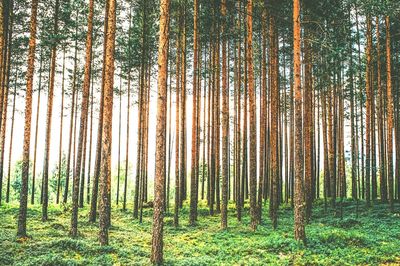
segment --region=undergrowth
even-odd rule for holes
[[[237,221],[233,202],[230,206],[227,231],[220,231],[220,216],[209,217],[205,202],[200,202],[198,222],[196,226],[188,226],[188,204],[180,211],[180,224],[178,228],[173,227],[173,214],[167,214],[165,219],[164,256],[166,265],[377,265],[381,264],[392,265],[400,265],[400,219],[398,213],[390,213],[387,205],[377,203],[369,209],[364,208],[364,204],[360,203],[357,216],[355,202],[345,200],[341,212],[330,209],[325,210],[322,201],[314,204],[312,221],[306,227],[307,245],[295,241],[293,235],[293,213],[290,206],[282,206],[279,212],[278,230],[273,230],[268,217],[267,204],[263,211],[263,222],[254,233],[249,226],[248,208],[244,209],[245,215],[241,223]],[[41,223],[40,206],[30,206],[28,213],[28,239],[20,240],[16,239],[16,223],[18,212],[18,204],[0,206],[0,265],[149,265],[152,213],[150,209],[145,209],[142,223],[132,219],[132,211],[122,211],[120,206],[113,206],[112,217],[112,226],[110,230],[110,246],[100,247],[97,240],[98,225],[87,222],[88,209],[84,208],[79,210],[79,237],[75,239],[69,238],[70,212],[69,207],[51,206],[49,210],[50,221]]]

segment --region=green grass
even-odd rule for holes
[[[374,265],[385,264],[400,265],[400,218],[398,213],[389,213],[387,205],[378,204],[367,210],[361,202],[358,219],[355,214],[355,202],[345,201],[343,209],[343,219],[334,215],[332,209],[325,212],[322,203],[315,203],[312,221],[306,228],[308,241],[306,246],[295,241],[293,237],[293,212],[288,206],[282,206],[279,212],[278,230],[272,230],[267,214],[267,205],[264,209],[263,222],[254,233],[249,228],[248,209],[245,210],[245,217],[241,223],[236,221],[233,203],[229,212],[228,222],[229,230],[220,231],[220,219],[218,215],[210,217],[204,202],[200,204],[198,225],[194,227],[188,226],[188,205],[183,208],[180,215],[180,227],[174,228],[172,222],[174,218],[170,215],[165,218],[164,256],[166,265]],[[132,218],[131,211],[123,212],[113,205],[112,226],[110,233],[110,246],[100,247],[97,240],[98,225],[87,223],[88,208],[79,211],[79,238],[71,239],[68,235],[70,223],[70,210],[57,206],[51,206],[49,212],[50,221],[44,223],[40,222],[41,212],[40,206],[29,207],[28,216],[28,233],[31,238],[21,241],[16,239],[16,222],[18,211],[18,204],[0,206],[0,265],[148,265],[150,254],[152,212],[148,208],[144,212],[144,219],[142,225]]]

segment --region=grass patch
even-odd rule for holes
[[[189,208],[186,203],[180,213],[180,224],[178,228],[173,227],[173,214],[166,214],[165,221],[164,253],[166,265],[348,265],[359,265],[400,264],[400,219],[398,213],[390,213],[387,205],[377,203],[369,209],[365,209],[364,204],[360,201],[358,215],[355,214],[356,202],[345,201],[342,206],[343,215],[342,219],[334,210],[324,208],[323,202],[315,202],[312,220],[306,229],[308,241],[306,246],[293,240],[293,213],[289,206],[283,206],[279,211],[278,230],[273,230],[269,220],[267,206],[263,211],[263,221],[256,232],[252,232],[249,227],[248,206],[246,206],[242,223],[237,221],[233,203],[229,206],[228,231],[220,231],[220,216],[210,217],[204,201],[200,203],[199,218],[196,226],[189,226],[188,221]],[[100,247],[97,240],[98,225],[87,222],[88,208],[79,209],[79,237],[75,239],[69,238],[70,214],[68,208],[53,205],[48,209],[51,220],[45,223],[41,222],[41,206],[30,206],[28,213],[28,233],[30,237],[20,242],[16,242],[16,220],[18,212],[18,204],[0,206],[0,265],[148,265],[150,254],[152,213],[151,209],[145,209],[143,223],[133,220],[131,213],[122,211],[117,206],[113,206],[112,223],[110,230],[110,246]]]

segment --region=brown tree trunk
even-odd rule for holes
[[[303,159],[303,141],[302,136],[303,132],[302,127],[302,103],[301,80],[301,33],[300,0],[293,0],[293,11],[294,35],[293,33],[294,41],[294,74],[295,106],[295,121],[296,125],[295,148],[296,155],[295,160],[295,171],[294,212],[294,231],[296,240],[304,242],[306,241],[305,228],[305,213],[304,209],[305,205],[304,198],[304,188]]]
[[[96,154],[94,172],[92,189],[91,198],[91,205],[89,215],[89,222],[95,222],[97,213],[97,203],[100,172],[102,151],[101,148],[102,142],[103,126],[104,104],[104,94],[105,72],[105,68],[103,65],[102,74],[102,79],[100,100],[98,128],[97,133]],[[104,32],[103,55],[103,62],[107,61],[106,60],[107,35],[108,27],[108,18],[109,6],[110,2],[106,0],[105,7],[105,13]]]
[[[24,133],[23,150],[22,173],[21,185],[20,198],[20,203],[18,219],[18,224],[17,237],[22,238],[27,237],[26,230],[27,199],[28,189],[29,167],[29,155],[31,126],[32,106],[32,92],[33,84],[34,66],[35,56],[36,40],[37,20],[37,16],[38,0],[32,0],[31,10],[30,29],[29,50],[28,54],[27,75],[27,84],[25,102],[25,114]]]
[[[365,165],[366,169],[365,184],[365,191],[366,203],[367,207],[370,207],[370,203],[371,197],[370,193],[371,189],[370,181],[371,179],[371,168],[370,170],[371,164],[371,123],[372,93],[371,74],[372,42],[372,24],[371,19],[369,15],[367,15],[367,34],[366,36],[367,40],[366,55],[367,59],[366,68],[366,160]]]
[[[270,55],[271,75],[270,79],[271,81],[270,94],[271,108],[270,113],[271,117],[270,145],[270,162],[271,166],[270,171],[271,171],[270,188],[270,216],[274,230],[277,226],[277,212],[279,204],[279,167],[278,142],[279,104],[279,81],[278,48],[276,20],[275,15],[271,13],[269,22],[270,30]]]
[[[70,173],[71,163],[71,152],[74,135],[74,126],[76,123],[76,119],[74,119],[76,106],[77,105],[76,98],[77,94],[78,94],[76,86],[77,86],[76,82],[77,74],[77,52],[78,54],[77,39],[75,42],[74,62],[73,79],[72,92],[71,101],[72,101],[71,105],[70,120],[69,139],[68,148],[67,161],[66,176],[64,193],[63,198],[63,203],[66,204],[68,199]],[[72,160],[74,161],[74,156],[72,156],[73,158]],[[77,32],[77,27],[76,30]]]
[[[13,10],[13,1],[11,0],[9,3],[9,19],[10,21],[8,27],[9,27],[8,31],[7,42],[8,47],[4,58],[6,62],[4,74],[3,79],[2,89],[4,93],[3,98],[4,96],[4,104],[3,108],[1,121],[0,150],[0,192],[0,203],[1,205],[2,197],[3,182],[4,172],[4,152],[6,136],[7,122],[7,115],[8,103],[10,79],[11,63],[12,38],[13,30],[13,23],[14,19]]]
[[[85,65],[81,107],[80,124],[79,133],[78,148],[76,166],[73,179],[72,211],[71,222],[71,226],[70,235],[76,238],[78,229],[77,227],[78,223],[78,202],[79,190],[83,191],[83,186],[79,187],[79,180],[81,172],[81,165],[85,163],[84,157],[83,147],[86,144],[85,137],[87,130],[88,107],[89,103],[90,91],[91,66],[92,54],[92,40],[93,24],[94,4],[94,0],[90,0],[89,4],[88,25],[88,29],[86,39]],[[85,170],[83,166],[82,172],[84,175]],[[83,192],[81,201],[83,205]]]
[[[62,164],[62,152],[63,132],[64,111],[65,86],[65,56],[66,52],[65,51],[65,46],[63,49],[63,63],[62,78],[62,82],[61,91],[62,89],[61,98],[61,106],[60,121],[59,132],[60,130],[59,141],[59,147],[58,166],[57,185],[56,204],[60,203],[59,202],[61,184]]]
[[[313,195],[312,190],[314,177],[313,176],[313,122],[312,118],[313,106],[312,96],[313,92],[312,83],[312,49],[310,41],[308,40],[312,38],[312,29],[310,29],[310,25],[306,25],[305,27],[304,52],[305,69],[304,76],[305,74],[304,95],[304,126],[303,130],[304,138],[304,176],[305,186],[306,208],[306,222],[309,222],[312,214],[312,207]],[[308,13],[311,11],[306,10],[306,16],[305,20],[308,21],[310,17]]]
[[[11,118],[10,141],[9,146],[8,165],[7,179],[6,192],[6,203],[9,203],[10,199],[10,192],[11,164],[13,146],[14,128],[14,122],[16,106],[16,96],[17,92],[16,92],[18,77],[18,70],[16,70],[14,87],[13,96],[12,114]]]
[[[46,127],[45,144],[45,148],[42,183],[43,184],[42,191],[43,200],[42,205],[42,221],[47,221],[48,217],[48,188],[49,166],[50,147],[51,139],[52,113],[53,109],[54,90],[55,76],[56,65],[57,49],[57,41],[54,40],[54,43],[51,52],[51,57],[50,76],[48,96],[47,107]],[[56,0],[54,18],[54,27],[53,34],[56,36],[58,33],[58,20],[59,4],[59,0]]]
[[[100,245],[108,245],[108,231],[110,223],[110,204],[111,174],[111,154],[112,132],[112,120],[113,98],[114,68],[115,37],[116,25],[116,0],[108,0],[108,11],[107,32],[106,37],[107,41],[104,68],[105,68],[104,75],[104,103],[103,124],[102,145],[101,168],[101,173],[99,181],[100,190],[99,217],[99,239]]]
[[[198,78],[198,38],[198,12],[199,6],[197,0],[194,0],[194,25],[193,48],[194,53],[193,58],[193,89],[192,124],[192,131],[191,154],[191,190],[190,207],[189,224],[194,225],[197,219],[197,203],[198,199],[197,197],[198,193],[197,178],[196,180],[198,169],[196,166],[197,144],[197,139],[198,135],[197,131],[198,127],[197,120],[198,113],[197,112],[198,107],[196,106],[200,103],[197,102],[198,98],[198,94],[200,90],[198,90],[199,84],[197,84]]]
[[[386,36],[386,54],[387,88],[387,121],[387,156],[388,181],[389,186],[387,187],[389,188],[388,192],[390,208],[393,213],[394,209],[394,199],[393,192],[394,194],[393,188],[394,184],[393,179],[393,130],[394,127],[393,122],[393,115],[394,117],[393,111],[394,107],[392,91],[391,60],[391,43],[390,24],[390,20],[389,16],[385,16]]]
[[[42,50],[40,55],[39,72],[38,94],[36,112],[35,128],[34,147],[34,152],[33,156],[34,156],[33,160],[32,173],[32,178],[31,197],[31,204],[34,204],[35,191],[36,171],[37,151],[38,130],[39,117],[40,109],[41,89],[42,85],[42,69],[43,57]]]
[[[162,264],[163,260],[163,209],[165,197],[164,192],[166,142],[165,135],[166,128],[167,94],[168,45],[169,31],[168,23],[169,21],[169,0],[161,0],[160,7],[160,30],[158,50],[158,91],[157,108],[156,149],[155,194],[154,204],[153,225],[151,263],[156,264]]]
[[[250,206],[251,224],[250,226],[252,230],[256,230],[257,226],[257,190],[257,143],[256,120],[256,105],[255,98],[254,77],[253,54],[253,47],[252,43],[253,35],[253,22],[252,18],[253,10],[253,1],[249,0],[247,3],[247,35],[246,39],[247,51],[248,77],[249,106],[250,132],[250,161],[249,165],[250,171],[249,181],[250,185]]]
[[[222,0],[221,5],[221,11],[223,18],[223,23],[221,29],[222,35],[222,113],[222,168],[222,197],[221,220],[221,227],[224,231],[228,225],[227,219],[228,205],[228,193],[229,165],[229,90],[227,82],[227,60],[226,56],[227,50],[227,36],[225,35],[226,25],[224,21],[226,18],[226,0]]]

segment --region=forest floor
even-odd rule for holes
[[[356,215],[356,203],[346,200],[343,204],[343,218],[332,210],[325,211],[322,202],[316,203],[313,212],[312,222],[306,228],[308,240],[307,246],[296,242],[293,237],[293,213],[289,206],[281,206],[279,213],[278,229],[274,231],[268,218],[268,207],[264,207],[263,222],[255,233],[250,230],[248,212],[246,207],[243,222],[237,222],[233,204],[230,206],[227,231],[220,231],[220,215],[210,217],[204,202],[200,204],[198,225],[194,227],[188,226],[188,206],[185,205],[180,214],[180,227],[174,228],[172,214],[166,216],[165,221],[164,253],[166,265],[383,265],[400,265],[400,217],[398,212],[393,214],[388,211],[388,206],[378,203],[369,209],[364,208],[364,203],[360,203],[358,219]],[[16,223],[18,212],[18,204],[0,206],[0,265],[148,265],[151,247],[151,227],[152,215],[149,209],[145,210],[142,224],[132,218],[131,211],[124,212],[114,205],[112,215],[112,227],[110,231],[110,246],[100,247],[97,240],[98,226],[87,222],[88,209],[84,208],[79,211],[79,238],[71,239],[68,235],[70,223],[70,210],[57,206],[51,206],[49,212],[50,221],[42,223],[40,206],[30,207],[28,213],[28,233],[31,237],[23,241],[16,240]]]

